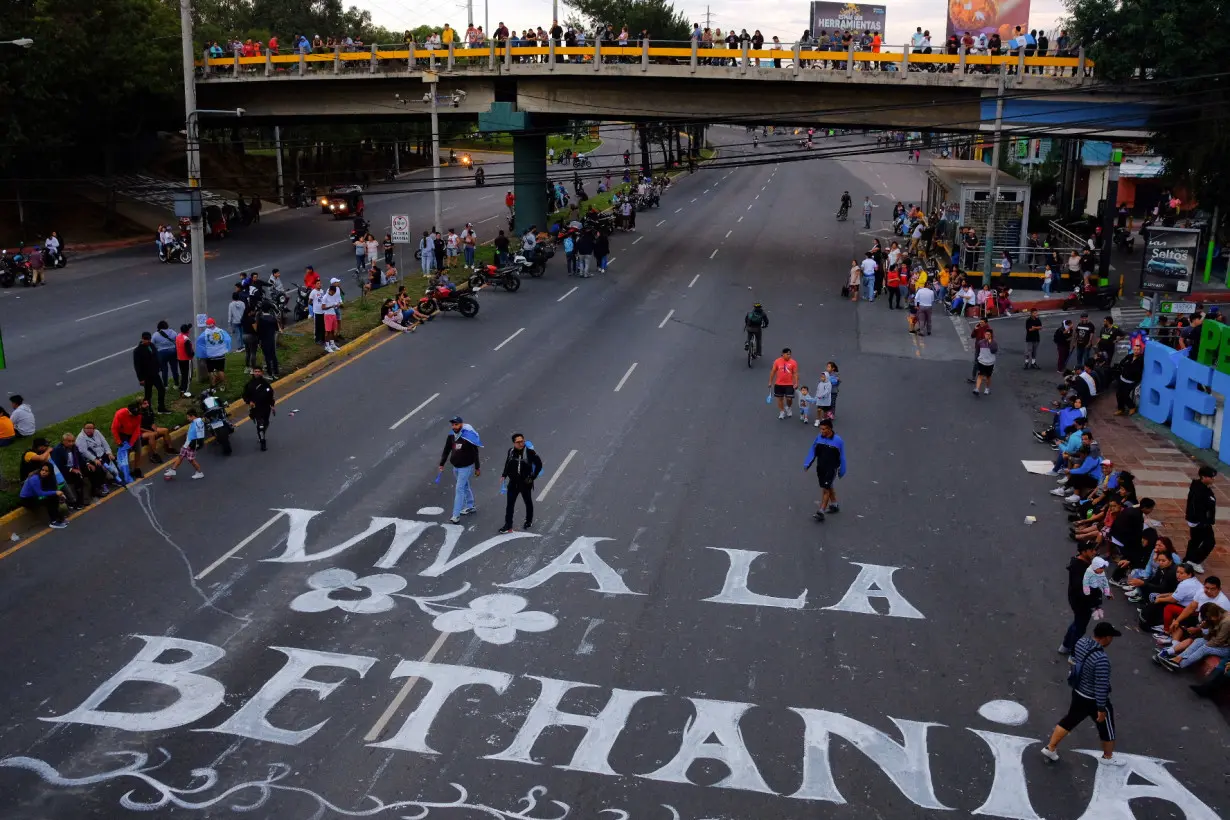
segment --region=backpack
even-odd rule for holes
[[[1070,668],[1067,678],[1067,685],[1074,690],[1078,688],[1085,663],[1095,652],[1103,652],[1102,648],[1100,646],[1092,650],[1079,661],[1075,662]]]

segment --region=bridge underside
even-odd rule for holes
[[[874,73],[831,82],[819,72],[800,72],[806,78],[741,80],[692,76],[683,68],[668,73],[656,66],[651,76],[630,65],[598,74],[575,71],[520,72],[515,76],[488,75],[465,71],[439,73],[440,93],[466,92],[456,107],[441,106],[440,116],[474,119],[497,101],[512,103],[541,124],[575,118],[598,120],[734,122],[959,132],[984,130],[993,122],[995,89],[980,76],[968,83],[951,74],[936,74],[933,82],[896,82]],[[428,87],[418,72],[401,75],[340,74],[290,78],[214,79],[197,83],[199,107],[218,109],[244,108],[247,121],[284,124],[336,120],[401,121],[429,116],[429,107],[421,98]],[[1076,85],[1067,90],[1015,88],[1006,107],[1005,122],[1011,127],[1108,136],[1142,136],[1149,106]]]

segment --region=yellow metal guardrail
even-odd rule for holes
[[[904,61],[910,65],[1020,66],[1047,69],[1064,69],[1091,68],[1094,62],[1075,57],[1050,57],[976,54],[918,53],[800,50],[797,56],[801,68],[816,67],[825,63],[836,63],[844,68],[847,61],[865,69],[873,63],[883,67],[900,65]],[[208,69],[224,69],[236,66],[296,66],[302,61],[307,64],[392,62],[408,64],[409,60],[447,62],[451,53],[446,49],[415,48],[412,55],[410,49],[380,49],[373,51],[340,51],[215,58],[196,61],[196,67]],[[771,49],[749,50],[722,48],[702,48],[694,52],[699,61],[722,60],[758,60],[762,67],[770,67],[774,61],[793,61],[797,57],[793,49]],[[690,47],[648,47],[647,52],[640,46],[605,46],[600,49],[601,59],[629,58],[657,60],[690,61],[695,54]],[[510,56],[514,58],[548,57],[552,52],[548,46],[494,48],[495,61],[502,63]],[[491,48],[478,49],[453,49],[453,62],[467,65],[491,60]],[[597,50],[593,47],[559,47],[553,53],[558,57],[574,58],[573,62],[593,62]]]

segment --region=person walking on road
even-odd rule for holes
[[[1073,667],[1069,675],[1069,684],[1073,689],[1069,709],[1055,727],[1048,742],[1041,750],[1041,754],[1052,762],[1059,759],[1057,747],[1067,735],[1087,718],[1093,720],[1104,749],[1100,761],[1103,765],[1118,766],[1123,765],[1123,760],[1114,756],[1116,737],[1113,706],[1110,701],[1111,681],[1111,661],[1104,651],[1121,632],[1108,622],[1102,621],[1095,626],[1092,637],[1083,637],[1078,641],[1072,654]]]
[[[1207,464],[1199,469],[1197,478],[1193,479],[1190,486],[1186,504],[1185,520],[1189,529],[1189,540],[1183,560],[1190,565],[1197,574],[1204,574],[1203,562],[1213,551],[1215,542],[1213,526],[1216,518],[1216,497],[1211,487],[1218,472]]]
[[[770,372],[769,383],[779,409],[779,420],[791,417],[794,395],[799,383],[799,369],[798,362],[792,358],[792,352],[790,348],[784,348],[780,357],[774,361]]]
[[[1067,596],[1068,604],[1073,614],[1073,619],[1068,627],[1057,651],[1064,655],[1071,655],[1078,641],[1084,636],[1095,607],[1092,600],[1084,594],[1084,576],[1097,552],[1097,543],[1092,540],[1079,542],[1076,554],[1071,558],[1067,567]]]
[[[532,528],[534,512],[532,493],[534,482],[543,470],[543,463],[530,442],[520,433],[513,433],[512,438],[512,446],[507,453],[502,475],[503,489],[506,494],[506,507],[503,527],[499,530],[500,534],[511,532],[513,528],[513,516],[518,496],[523,499],[526,512],[522,530],[528,530]]]
[[[178,454],[163,474],[165,481],[172,481],[177,476],[177,468],[186,460],[194,467],[195,472],[190,478],[197,480],[203,478],[204,474],[197,458],[198,451],[205,446],[205,433],[204,422],[195,409],[190,408],[186,412],[189,427],[185,443],[180,449]]]
[[[156,389],[158,396],[158,413],[165,413],[169,412],[165,405],[166,391],[166,386],[160,375],[160,367],[158,354],[152,342],[152,334],[148,331],[141,333],[141,340],[133,352],[133,365],[139,383],[144,389],[145,401],[150,402],[153,393]]]
[[[967,379],[967,383],[976,384],[978,373],[978,356],[979,350],[978,346],[985,336],[991,332],[989,324],[985,317],[980,317],[977,322],[971,333],[970,337],[974,344],[974,359],[970,377]]]
[[[244,386],[243,399],[249,408],[249,415],[255,426],[260,444],[260,451],[267,451],[266,433],[270,422],[270,416],[276,414],[275,403],[275,394],[272,386],[264,377],[263,369],[258,366],[253,368],[250,381]]]
[[[915,304],[918,313],[917,318],[917,334],[922,335],[932,335],[932,317],[935,295],[929,284],[925,283],[919,287],[914,296]]]
[[[481,473],[479,450],[482,446],[479,435],[476,430],[459,416],[455,416],[450,420],[451,432],[447,438],[438,468],[439,473],[443,472],[446,461],[453,467],[456,482],[453,509],[449,522],[455,524],[460,523],[460,516],[476,512],[474,495],[471,486],[471,477],[479,477]]]
[[[846,475],[846,462],[843,439],[834,433],[832,421],[828,419],[820,419],[818,423],[820,431],[813,442],[803,468],[805,472],[815,463],[822,496],[814,516],[815,520],[824,522],[826,513],[840,512],[833,486],[836,479]]]
[[[872,213],[873,208],[876,207],[872,202],[869,196],[866,196],[862,208],[865,226],[866,231],[871,229]]]
[[[979,392],[979,387],[982,386],[982,394],[988,395],[998,350],[998,346],[994,338],[994,334],[988,327],[982,339],[976,342],[976,381],[972,392],[977,396]]]
[[[1041,336],[1042,323],[1036,308],[1031,308],[1025,322],[1025,336],[1026,348],[1024,369],[1039,369],[1036,358]]]

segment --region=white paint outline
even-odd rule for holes
[[[630,377],[639,363],[634,362],[629,368],[614,389],[614,392],[620,392],[621,389]]]
[[[145,299],[140,301],[128,304],[90,315],[76,319],[75,322],[80,322],[99,317],[125,309],[147,303],[151,300]]]
[[[389,429],[391,431],[396,429],[413,416],[441,395],[438,391],[421,403],[392,425]]]
[[[492,352],[498,351],[522,333],[527,329],[523,327],[516,331],[495,347]]]
[[[280,510],[261,526],[220,557],[197,574],[193,579],[199,581],[211,573],[253,541],[285,514]]]
[[[578,452],[578,450],[572,449],[561,463],[558,469],[555,470],[547,484],[536,498],[536,502],[540,503],[544,501],[550,491],[554,486],[559,477],[564,471]]]
[[[666,314],[666,316],[659,325],[658,328],[661,329],[664,327],[673,315],[676,310],[672,309]]]
[[[408,678],[384,712],[380,716],[377,721],[364,737],[365,742],[374,742],[381,734],[394,715],[404,702],[420,678],[416,676]],[[442,631],[421,661],[423,663],[429,663],[435,658],[450,634]]]

